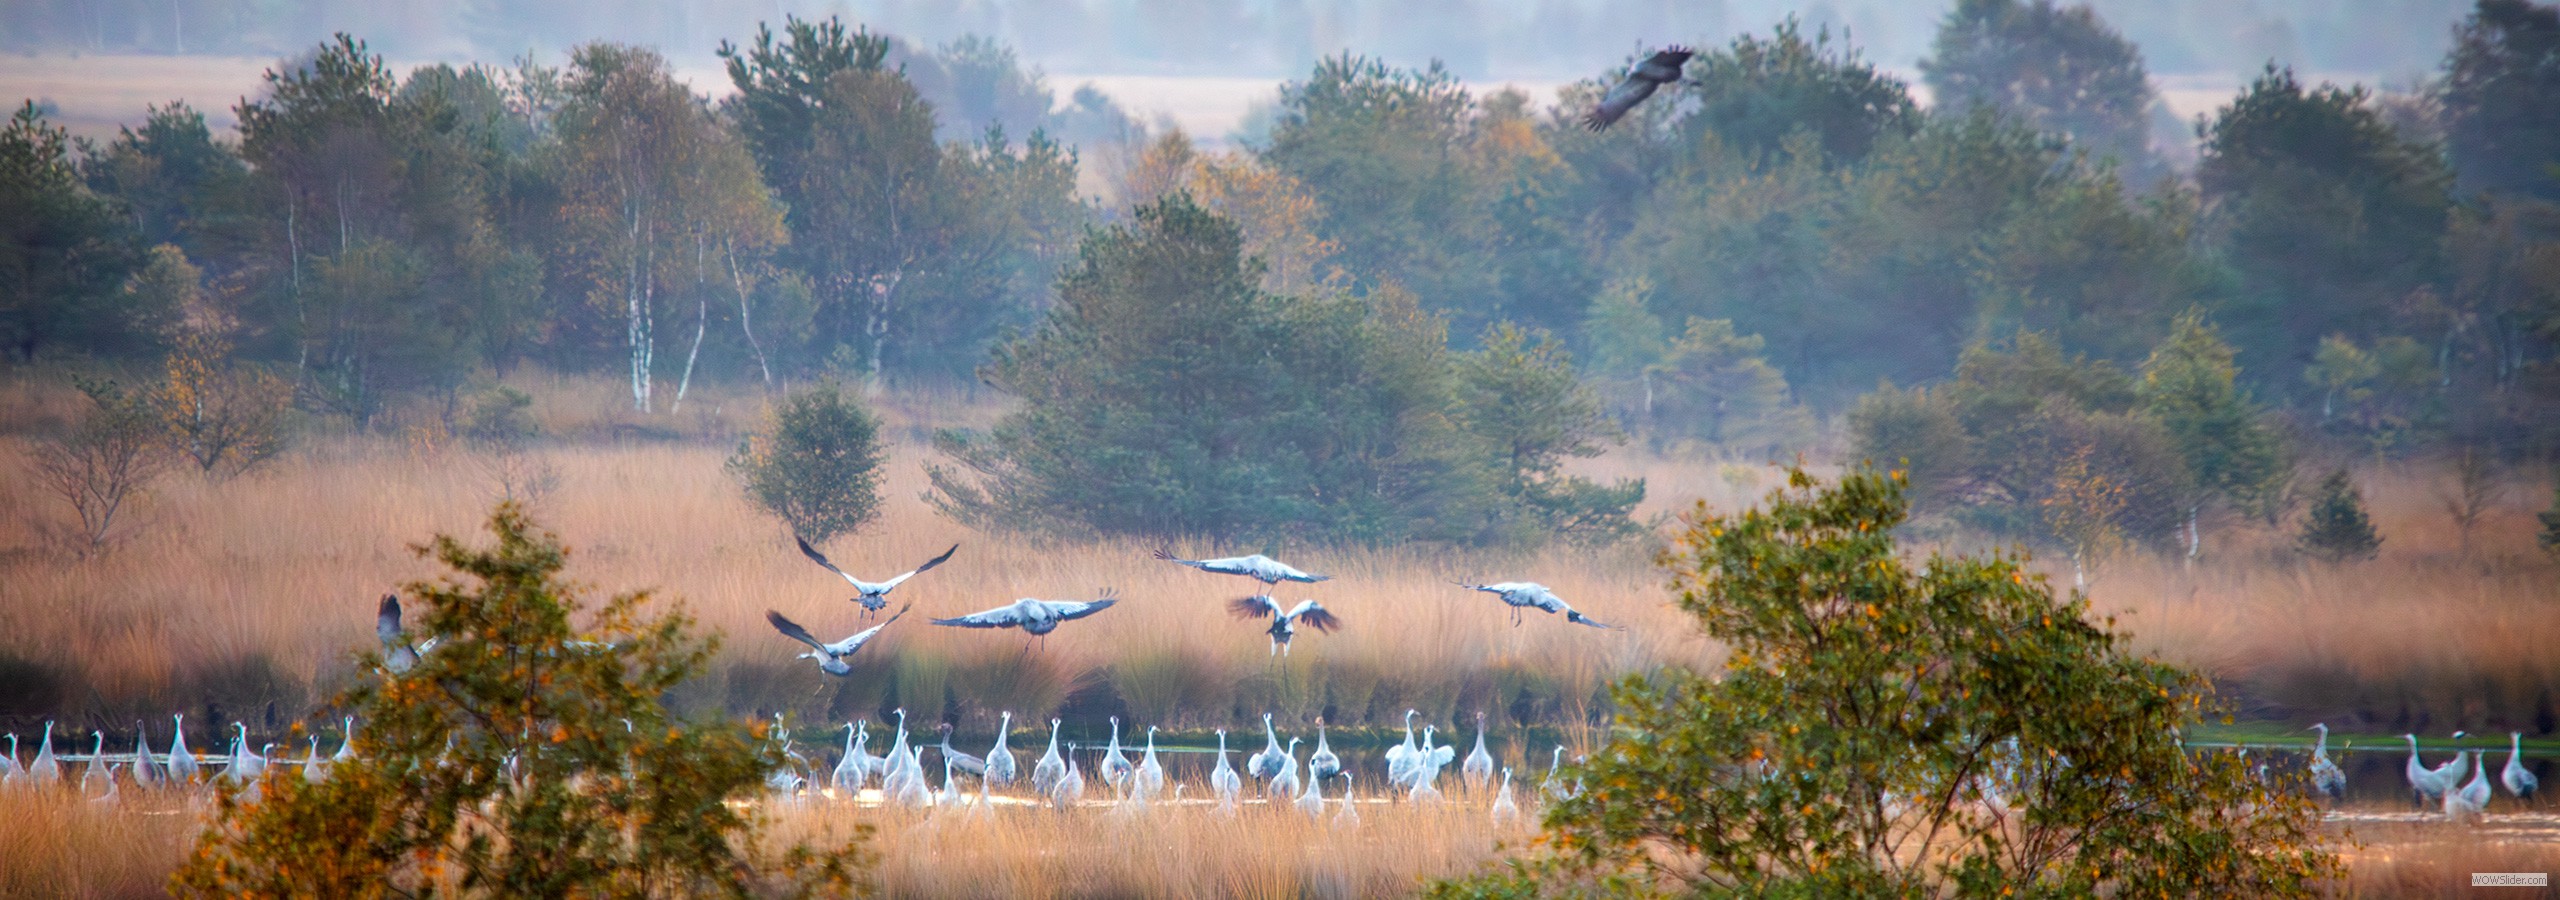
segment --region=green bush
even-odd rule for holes
[[[1438,885],[1436,896],[1671,895],[1714,897],[2067,897],[2308,896],[2338,864],[2320,845],[2320,813],[2291,777],[2264,778],[2236,753],[2187,753],[2178,735],[2209,711],[2201,677],[2124,652],[2121,634],[2089,624],[2086,600],[2058,598],[2011,557],[1906,559],[1892,535],[1908,514],[1899,478],[1856,472],[1825,488],[1798,469],[1763,508],[1725,517],[1699,513],[1669,559],[1677,574],[1681,606],[1732,653],[1716,676],[1677,669],[1630,677],[1616,688],[1619,713],[1608,743],[1574,774],[1587,789],[1549,807],[1543,853],[1473,880]]]
[[[2324,479],[2304,521],[2297,543],[2304,553],[2330,563],[2373,558],[2382,540],[2371,524],[2360,494],[2346,470],[2341,467]]]
[[[876,515],[879,504],[878,483],[884,452],[879,440],[877,420],[869,410],[833,383],[824,383],[785,398],[761,431],[750,438],[728,462],[728,468],[740,481],[752,501],[783,520],[798,536],[815,543],[856,530]]]
[[[354,759],[332,766],[326,780],[310,783],[293,767],[273,766],[253,790],[226,790],[170,889],[181,896],[691,897],[849,892],[863,860],[858,842],[822,854],[800,847],[775,855],[759,845],[752,815],[728,804],[756,796],[781,759],[774,744],[736,725],[677,722],[660,703],[663,694],[699,671],[714,649],[679,608],[651,616],[646,593],[620,595],[590,610],[559,578],[567,550],[510,502],[491,515],[495,547],[470,547],[444,535],[420,550],[453,570],[447,580],[406,585],[413,643],[439,642],[405,673],[370,678],[332,701],[362,720]],[[381,673],[381,655],[368,651],[360,663]],[[572,616],[592,623],[585,633],[571,628]]]

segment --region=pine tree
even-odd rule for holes
[[[2342,467],[2335,471],[2323,481],[2299,537],[2299,545],[2304,552],[2332,563],[2373,558],[2382,540],[2371,524],[2360,493]]]

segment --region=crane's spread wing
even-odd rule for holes
[[[950,549],[910,571],[890,579],[880,586],[880,591],[885,592],[896,587],[913,576],[929,570],[948,560],[956,551],[958,544],[954,544]]]
[[[1302,602],[1291,614],[1310,627],[1330,634],[1340,626],[1340,619],[1313,599]]]
[[[808,558],[851,583],[858,583],[857,579],[845,572],[830,561],[821,553],[809,544],[805,539],[795,535],[795,540],[801,552]]]
[[[1281,579],[1304,583],[1313,583],[1331,579],[1331,575],[1307,573],[1286,565],[1275,562],[1269,563],[1282,573]]]
[[[1657,83],[1631,75],[1606,93],[1596,106],[1583,117],[1582,124],[1591,131],[1603,131],[1656,91]]]
[[[931,619],[931,623],[937,625],[977,628],[999,628],[1016,626],[1022,621],[1020,612],[1014,603],[997,608],[958,617]]]
[[[1281,612],[1275,599],[1268,595],[1255,595],[1231,600],[1228,605],[1232,614],[1238,618],[1250,619],[1271,617]]]
[[[1101,599],[1084,602],[1060,601],[1046,601],[1061,620],[1079,619],[1091,615],[1116,604],[1117,599],[1106,596]]]
[[[1205,561],[1185,559],[1175,556],[1168,547],[1160,547],[1153,552],[1154,558],[1196,568],[1206,568]]]
[[[875,637],[882,629],[895,622],[912,608],[912,602],[901,608],[898,612],[879,624],[850,636],[834,644],[823,648],[826,652],[839,657],[853,654]]]
[[[828,649],[826,645],[814,637],[806,628],[782,615],[778,611],[768,610],[767,618],[769,623],[783,635],[806,644],[823,652]]]
[[[380,600],[377,619],[377,635],[380,641],[387,646],[400,643],[402,630],[402,613],[400,604],[395,595],[386,593]]]
[[[1650,55],[1637,69],[1641,75],[1660,82],[1668,82],[1678,79],[1682,67],[1694,54],[1693,50],[1675,45]]]

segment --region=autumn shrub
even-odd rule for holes
[[[179,896],[692,897],[851,892],[864,864],[860,839],[832,849],[774,851],[761,841],[752,799],[782,760],[774,744],[738,725],[676,720],[659,701],[664,692],[697,672],[713,650],[680,607],[655,611],[647,593],[622,594],[591,608],[559,576],[568,551],[512,504],[501,504],[488,522],[496,545],[476,548],[444,535],[419,550],[452,570],[447,579],[406,585],[412,644],[432,647],[406,672],[388,674],[377,651],[362,655],[368,677],[332,701],[359,718],[354,758],[332,766],[325,781],[306,781],[300,771],[277,765],[250,788],[223,790],[190,856],[169,882]]]
[[[765,424],[727,463],[755,504],[781,519],[800,537],[815,543],[856,530],[876,516],[879,506],[879,473],[885,453],[880,443],[877,418],[856,398],[847,395],[839,385],[824,383],[786,397]]]
[[[1723,897],[2069,897],[2310,896],[2338,861],[2319,845],[2319,813],[2288,777],[2264,778],[2237,754],[2185,751],[2179,735],[2212,711],[2201,677],[2124,651],[2120,632],[2088,621],[2085,600],[2060,598],[2010,556],[1904,559],[1893,532],[1908,516],[1900,478],[1860,471],[1822,487],[1800,470],[1761,508],[1723,517],[1698,512],[1671,555],[1680,606],[1732,652],[1721,673],[1668,670],[1617,685],[1618,717],[1610,739],[1577,774],[1585,790],[1548,808],[1544,851],[1486,875],[1435,886],[1436,896],[1669,895]]]

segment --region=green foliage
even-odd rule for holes
[[[625,897],[801,895],[852,890],[863,858],[858,842],[820,853],[803,846],[775,855],[760,843],[753,814],[728,804],[755,796],[782,761],[775,746],[734,725],[675,722],[660,704],[659,696],[700,670],[715,644],[692,636],[693,622],[679,607],[653,614],[647,593],[624,594],[589,609],[559,578],[567,550],[510,503],[489,518],[495,546],[476,548],[444,535],[418,551],[452,569],[453,578],[407,586],[412,641],[438,641],[409,672],[367,679],[335,699],[364,723],[355,758],[332,765],[327,780],[312,784],[287,767],[275,766],[250,790],[226,791],[171,888],[182,896],[335,896]],[[363,661],[377,672],[382,659],[369,651]]]
[[[854,359],[867,377],[892,367],[966,370],[1001,328],[1021,324],[1045,303],[1051,277],[1087,211],[1074,199],[1075,156],[1034,128],[1019,152],[1003,137],[1001,114],[981,142],[938,145],[936,110],[902,68],[887,65],[892,42],[884,35],[846,27],[834,17],[814,22],[787,17],[781,39],[763,25],[750,48],[723,43],[720,52],[738,94],[724,102],[776,197],[782,201],[792,241],[778,257],[812,289],[812,357]],[[1011,65],[980,46],[956,48],[972,70]]]
[[[1435,311],[1450,310],[1464,334],[1484,324],[1482,303],[1493,291],[1491,263],[1476,248],[1490,230],[1480,179],[1467,167],[1461,148],[1469,135],[1474,100],[1453,74],[1435,61],[1423,69],[1395,69],[1380,60],[1343,54],[1321,60],[1307,79],[1283,85],[1279,112],[1263,162],[1307,187],[1323,210],[1321,233],[1339,248],[1334,260],[1367,287],[1393,282],[1413,291]]]
[[[56,345],[91,350],[128,349],[146,331],[148,315],[134,308],[119,288],[140,263],[141,246],[123,209],[111,199],[94,194],[82,182],[72,160],[70,138],[61,127],[50,124],[29,100],[0,129],[0,211],[0,281],[0,350],[23,362]]]
[[[879,471],[885,457],[875,416],[858,400],[833,383],[822,383],[784,398],[765,425],[726,464],[755,504],[783,520],[798,535],[815,543],[856,530],[877,514]]]
[[[2321,482],[2297,536],[2297,544],[2304,553],[2330,563],[2369,559],[2376,555],[2382,540],[2371,523],[2361,495],[2346,470],[2342,468],[2334,471]]]
[[[1743,452],[1772,453],[1808,442],[1814,429],[1809,415],[1793,401],[1785,378],[1759,355],[1764,342],[1756,335],[1737,335],[1731,321],[1690,318],[1685,332],[1672,341],[1661,361],[1646,369],[1654,395],[1648,426],[1657,441],[1681,436]]]
[[[2205,126],[2197,182],[2214,213],[2212,225],[2238,277],[2238,293],[2215,313],[2259,372],[2293,372],[2327,333],[2369,331],[2415,288],[2441,278],[2451,176],[2435,150],[2397,133],[2375,110],[2364,89],[2324,85],[2307,90],[2289,70],[2271,67]]]
[[[1399,290],[1282,298],[1258,290],[1259,265],[1242,259],[1239,230],[1178,192],[1137,212],[1136,222],[1088,233],[1077,261],[1060,280],[1060,302],[1033,332],[998,348],[983,377],[1026,403],[986,433],[944,433],[936,443],[960,468],[931,468],[938,505],[980,527],[1092,529],[1110,533],[1265,541],[1288,537],[1379,542],[1413,539],[1496,541],[1517,538],[1504,486],[1572,484],[1544,476],[1562,456],[1590,448],[1599,437],[1586,396],[1560,385],[1560,356],[1543,357],[1523,333],[1518,347],[1464,364],[1447,350],[1441,326]],[[1495,416],[1484,398],[1507,393],[1567,415],[1551,433]],[[1548,499],[1588,513],[1604,499],[1576,489]],[[1462,381],[1475,413],[1460,402]]]
[[[1854,457],[1868,465],[1895,471],[1904,476],[1909,493],[1928,501],[1951,499],[1943,495],[1956,490],[1964,477],[1973,468],[1971,443],[1951,404],[1922,387],[1899,388],[1887,383],[1859,399],[1846,415]]]
[[[1761,508],[1723,517],[1700,510],[1670,556],[1682,607],[1732,653],[1720,674],[1676,671],[1625,680],[1615,691],[1620,712],[1607,744],[1576,772],[1585,790],[1549,808],[1543,851],[1478,879],[1434,886],[1435,897],[1576,895],[1747,897],[2064,897],[2309,896],[2339,865],[2320,845],[2319,811],[2288,778],[2263,779],[2243,756],[2182,748],[2179,734],[2213,711],[2201,676],[2126,653],[2123,634],[2091,624],[2085,599],[2060,599],[2011,557],[1905,559],[1892,536],[1906,514],[1899,479],[1861,471],[1822,487],[1800,470]]]
[[[1961,0],[1941,21],[1928,58],[1921,61],[1924,80],[1943,110],[1988,107],[2016,117],[2045,132],[2059,132],[2097,158],[2112,158],[2119,167],[2140,174],[2146,182],[2164,173],[2149,149],[2150,111],[2156,101],[2138,48],[2086,6],[2057,6],[2054,0]]]
[[[2447,149],[2463,190],[2521,194],[2560,203],[2560,176],[2551,168],[2560,161],[2560,126],[2547,111],[2560,107],[2560,9],[2524,0],[2482,0],[2455,30],[2455,45],[2447,55],[2441,93]]]
[[[2063,468],[2077,458],[2087,472],[2103,473],[2122,500],[2106,517],[2111,530],[2137,543],[2163,544],[2183,521],[2192,480],[2175,439],[2163,422],[2140,408],[2135,380],[2113,365],[2066,355],[2046,336],[2024,332],[2007,349],[1982,344],[1964,353],[1953,382],[1927,391],[1887,389],[1850,418],[1853,444],[1864,458],[1890,466],[1904,460],[1921,473],[1925,499],[1953,504],[1960,519],[1996,533],[2075,544],[2081,541],[2055,531],[2048,503],[2058,488],[2082,480],[2064,477]],[[1962,438],[1960,447],[1950,444],[1950,424]]]
[[[1454,415],[1462,429],[1493,451],[1492,468],[1504,477],[1506,491],[1526,515],[1511,516],[1515,543],[1534,543],[1551,536],[1610,539],[1632,533],[1635,525],[1628,515],[1644,493],[1641,480],[1626,480],[1607,486],[1557,471],[1568,457],[1595,457],[1624,436],[1605,413],[1597,394],[1574,374],[1571,357],[1546,333],[1525,331],[1507,322],[1487,329],[1479,350],[1456,358]]]
[[[2143,411],[2165,428],[2169,440],[2184,461],[2191,493],[2186,502],[2190,554],[2200,540],[2198,513],[2208,503],[2223,503],[2245,512],[2264,513],[2271,507],[2279,486],[2291,477],[2279,434],[2238,392],[2235,352],[2196,311],[2179,316],[2170,335],[2142,366],[2138,390]]]
[[[141,128],[120,127],[118,136],[82,166],[89,185],[101,194],[120,198],[128,204],[145,242],[178,244],[194,256],[212,258],[229,243],[243,240],[250,173],[234,149],[216,141],[202,114],[182,101],[148,108]]]
[[[1880,72],[1844,41],[1835,47],[1828,26],[1820,28],[1809,41],[1792,15],[1765,38],[1744,34],[1727,47],[1692,58],[1686,70],[1700,105],[1685,121],[1684,131],[1693,142],[1708,135],[1745,158],[1775,164],[1793,155],[1786,143],[1799,132],[1809,134],[1824,165],[1856,164],[1884,141],[1912,134],[1922,119],[1904,84]]]

